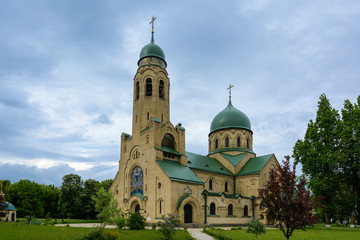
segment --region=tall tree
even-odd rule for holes
[[[83,207],[83,214],[85,218],[90,219],[96,218],[97,211],[96,213],[95,209],[95,202],[93,197],[95,196],[98,191],[100,187],[100,183],[97,181],[93,179],[87,179],[84,184],[84,188],[82,197]]]
[[[263,189],[259,189],[259,197],[262,201],[263,206],[270,212],[275,221],[275,226],[281,230],[286,238],[289,239],[295,229],[305,230],[305,226],[310,226],[317,222],[317,218],[313,216],[313,207],[311,200],[310,192],[306,188],[306,181],[304,175],[298,179],[296,176],[295,165],[293,166],[293,170],[290,170],[290,157],[285,155],[285,160],[283,160],[283,166],[277,166],[277,168],[270,171],[269,180]]]
[[[102,186],[97,192],[95,196],[93,196],[93,200],[95,201],[95,210],[100,213],[97,216],[100,221],[104,225],[109,222],[114,220],[120,214],[121,210],[118,206],[118,202],[114,199],[114,196],[112,192],[108,191],[106,191]]]
[[[78,218],[82,217],[82,200],[81,202],[83,191],[83,182],[80,176],[75,174],[68,174],[63,177],[63,181],[60,190],[59,202],[58,207],[61,215],[64,217]]]
[[[41,188],[39,184],[33,181],[27,180],[21,180],[13,184],[12,183],[8,189],[8,201],[15,205],[17,209],[17,215],[20,217],[30,216],[43,217],[43,206],[41,200]]]
[[[330,224],[330,215],[334,215],[336,211],[335,198],[340,190],[339,183],[340,179],[339,172],[340,153],[339,150],[340,139],[339,134],[340,130],[339,126],[340,120],[339,112],[332,108],[329,101],[326,96],[322,94],[318,103],[318,108],[315,122],[310,120],[304,139],[305,140],[298,140],[294,147],[294,152],[295,164],[300,163],[302,164],[302,170],[310,180],[309,185],[314,194],[318,197],[322,196],[324,207],[324,216],[326,224]]]
[[[353,104],[348,100],[345,101],[344,106],[342,110],[341,133],[341,139],[340,143],[341,151],[341,157],[340,168],[342,171],[342,178],[344,181],[345,185],[349,187],[350,196],[352,196],[352,209],[356,215],[358,225],[360,222],[360,96],[358,96],[357,103]]]

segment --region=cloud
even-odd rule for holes
[[[17,175],[45,182],[58,182],[64,174],[77,170],[84,177],[95,178],[114,177],[117,169],[106,165],[119,161],[120,132],[131,133],[133,81],[141,48],[151,41],[150,20],[152,15],[156,16],[155,27],[155,41],[165,52],[171,85],[170,96],[171,121],[175,124],[181,122],[186,129],[186,148],[190,151],[203,154],[207,153],[207,141],[211,120],[227,105],[228,97],[227,87],[231,82],[234,86],[232,98],[233,105],[250,117],[254,133],[254,148],[258,154],[274,153],[278,155],[291,154],[294,142],[303,136],[309,119],[314,118],[320,94],[325,93],[335,108],[340,109],[345,99],[354,102],[358,95],[360,71],[357,64],[360,59],[360,32],[357,27],[360,10],[360,2],[351,0],[326,2],[318,1],[291,3],[287,1],[250,0],[225,2],[210,1],[205,4],[187,0],[180,3],[165,1],[155,5],[147,1],[134,2],[94,1],[80,2],[68,1],[56,2],[40,1],[30,4],[26,1],[4,3],[0,11],[0,118],[0,162],[2,169],[19,170]],[[8,164],[13,160],[16,165]]]

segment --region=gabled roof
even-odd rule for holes
[[[171,180],[184,182],[188,182],[200,184],[204,184],[197,175],[193,172],[192,172],[190,168],[186,166],[182,166],[181,164],[176,161],[166,160],[162,160],[164,161],[156,161],[157,163],[163,170],[168,176]]]
[[[249,159],[242,169],[238,172],[237,176],[240,176],[254,174],[258,174],[263,168],[273,155],[274,154],[270,154],[266,155],[252,158]]]
[[[246,154],[247,153],[244,153],[236,155],[231,155],[223,153],[220,153],[221,155],[235,166],[237,166],[239,162],[243,159]]]
[[[216,173],[228,175],[234,175],[229,171],[219,162],[214,158],[209,157],[189,152],[186,152],[185,155],[187,156],[188,162],[188,167],[192,169],[202,170],[203,171]]]

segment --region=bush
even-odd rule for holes
[[[252,219],[247,225],[248,225],[247,233],[251,233],[255,235],[256,238],[256,240],[258,235],[265,234],[266,232],[265,226],[257,219],[257,220]]]
[[[131,213],[131,214],[128,220],[128,225],[131,230],[144,230],[146,225],[145,218],[138,213],[137,212],[135,213]]]
[[[84,234],[78,238],[76,239],[79,240],[116,240],[121,235],[117,232],[107,232],[102,228],[96,228],[94,229],[88,233]]]
[[[176,229],[175,228],[180,226],[180,220],[178,215],[174,214],[168,214],[168,217],[163,216],[162,218],[163,220],[164,221],[159,223],[160,229],[159,231],[163,234],[164,239],[170,240],[174,237]]]
[[[212,232],[208,230],[204,227],[203,230],[203,232],[220,240],[232,240],[232,239],[226,236]],[[211,228],[214,229],[216,228]],[[221,228],[220,230],[222,230]]]
[[[114,219],[116,220],[114,220],[119,230],[120,230],[126,227],[126,221],[125,217],[121,216],[116,218]]]

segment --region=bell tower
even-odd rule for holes
[[[162,124],[170,121],[169,99],[170,97],[170,84],[167,71],[166,70],[167,64],[165,60],[165,55],[162,49],[155,43],[153,26],[155,18],[153,17],[151,22],[152,26],[151,38],[151,42],[143,47],[140,53],[140,57],[138,63],[138,69],[134,78],[133,89],[133,113],[132,136],[138,136],[142,130],[148,127],[148,124],[151,118],[155,118],[155,121],[160,121]]]

